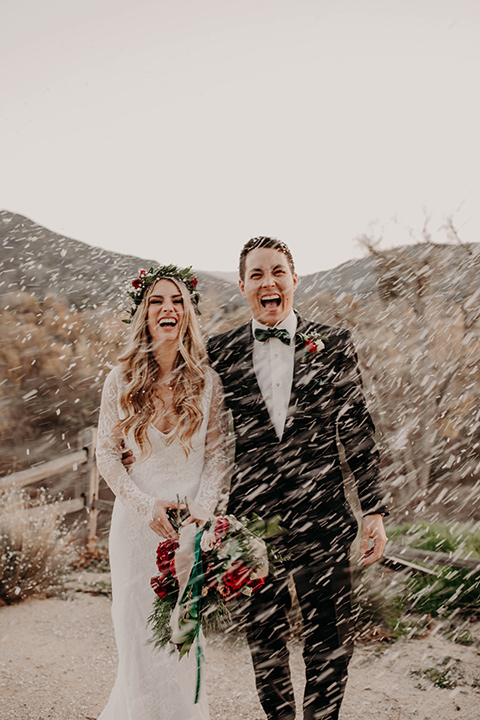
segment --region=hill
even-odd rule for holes
[[[42,298],[53,292],[57,297],[66,300],[79,310],[100,305],[118,306],[124,299],[124,288],[137,274],[140,268],[147,268],[153,264],[158,264],[158,259],[148,259],[112,252],[80,241],[65,237],[45,228],[22,215],[3,210],[0,214],[0,294],[24,290]],[[232,283],[204,272],[198,272],[199,288],[205,296],[215,297],[218,304],[235,308],[241,303],[241,297],[237,287]]]
[[[477,269],[480,256],[480,243],[475,243],[462,245],[431,243],[420,243],[383,251],[376,256],[370,255],[362,259],[349,261],[331,270],[315,273],[302,277],[297,292],[297,300],[313,297],[320,293],[329,293],[337,297],[346,294],[354,297],[367,299],[378,292],[378,284],[379,274],[385,275],[386,269],[390,275],[400,273],[402,267],[416,267],[417,271],[422,266],[435,265],[439,270],[428,279],[432,286],[431,290],[444,298],[453,302],[457,302],[476,291],[480,280],[472,270]]]
[[[123,288],[137,273],[140,268],[158,263],[159,259],[148,259],[112,252],[58,234],[21,215],[4,210],[0,212],[0,293],[22,290],[43,297],[53,291],[56,296],[66,300],[78,309],[103,305],[118,307],[124,300]],[[331,270],[317,272],[301,277],[297,293],[297,301],[315,297],[320,293],[330,293],[336,297],[347,295],[365,299],[377,293],[378,259],[370,255],[359,260],[351,260]],[[394,259],[399,250],[406,254],[416,264],[425,262],[434,254],[440,262],[442,272],[436,273],[434,280],[435,290],[455,302],[476,290],[472,286],[472,275],[465,252],[467,246],[421,243],[383,252],[382,256]],[[244,305],[237,284],[235,273],[205,272],[197,271],[201,293],[224,314],[230,314]],[[468,245],[468,250],[474,259],[480,256],[480,243]]]

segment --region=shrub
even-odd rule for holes
[[[0,492],[0,604],[11,604],[34,594],[47,591],[60,584],[73,559],[74,551],[62,526],[62,516],[57,502],[48,504],[45,496],[41,497],[34,507],[27,509],[30,500],[26,494],[18,491]]]
[[[449,553],[461,550],[462,555],[480,558],[480,528],[464,523],[455,522],[450,524],[430,523],[420,521],[415,523],[406,523],[388,530],[389,539],[395,542],[408,545],[415,548],[429,551]]]
[[[434,574],[405,570],[396,573],[376,564],[365,568],[354,568],[354,594],[357,624],[360,635],[370,636],[372,627],[384,635],[384,639],[394,640],[405,635],[411,636],[420,635],[427,631],[432,617],[441,616],[458,624],[462,618],[480,616],[480,573],[471,570],[429,565],[428,569],[433,570]],[[438,552],[458,552],[469,557],[480,557],[480,534],[476,526],[457,523],[448,525],[430,524],[423,521],[388,529],[388,538],[398,544]]]
[[[441,615],[448,617],[458,612],[464,614],[475,614],[479,612],[480,604],[480,573],[475,571],[450,567],[434,566],[435,575],[415,573],[407,581],[408,593],[406,597],[406,607],[413,611],[434,616]],[[404,525],[389,531],[389,537],[397,542],[428,551],[459,554],[473,558],[480,557],[480,534],[477,527],[463,523],[442,524],[436,523],[428,524],[424,520],[410,525]]]
[[[473,615],[478,614],[480,610],[480,574],[465,569],[437,567],[435,576],[418,573],[411,577],[408,581],[409,592],[408,605],[414,612],[426,613],[433,616],[442,615],[448,617],[458,612]]]

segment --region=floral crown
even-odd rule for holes
[[[191,271],[191,266],[183,269],[175,265],[169,265],[161,266],[156,269],[152,266],[148,271],[140,269],[138,277],[131,282],[132,289],[127,289],[127,295],[133,300],[133,304],[129,310],[130,317],[123,320],[127,324],[131,322],[148,289],[158,280],[164,278],[170,278],[182,282],[189,291],[190,297],[196,313],[201,314],[198,306],[200,295],[196,289],[198,281]]]

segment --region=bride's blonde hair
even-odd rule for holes
[[[149,300],[157,281],[155,280],[147,290],[131,321],[131,332],[126,348],[118,360],[123,372],[125,387],[119,398],[123,416],[117,427],[125,436],[131,431],[143,457],[148,456],[151,452],[151,444],[147,434],[148,426],[156,412],[154,400],[156,386],[160,373],[160,368],[153,355],[151,339],[147,324]],[[189,291],[183,282],[167,276],[157,278],[172,281],[182,294],[184,313],[179,335],[179,347],[173,370],[173,380],[171,385],[173,392],[173,408],[177,418],[174,426],[166,438],[167,444],[178,438],[187,455],[191,449],[192,437],[200,428],[203,421],[203,414],[201,403],[207,369],[207,354]]]

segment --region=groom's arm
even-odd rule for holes
[[[371,564],[381,557],[387,540],[382,515],[388,515],[388,510],[384,502],[379,480],[380,470],[380,459],[375,440],[375,427],[367,407],[356,353],[349,332],[345,330],[341,342],[341,355],[339,359],[340,370],[336,387],[339,437],[345,450],[346,460],[355,478],[363,516],[361,528],[360,561],[362,565]]]
[[[342,331],[337,348],[339,355],[337,359],[338,372],[335,385],[336,397],[337,426],[340,439],[344,448],[347,462],[355,478],[363,515],[368,516],[378,514],[387,516],[388,512],[380,485],[380,458],[375,438],[375,427],[367,407],[358,365],[357,357],[349,331]]]

